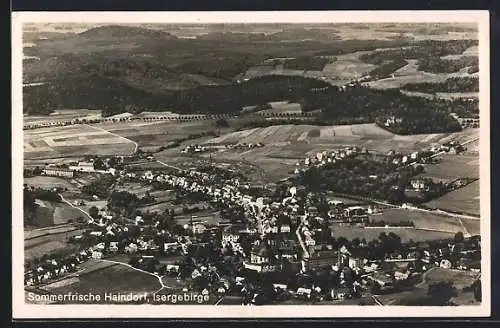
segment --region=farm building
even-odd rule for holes
[[[95,172],[94,165],[92,162],[79,162],[78,165],[74,166],[70,166],[69,169],[74,170],[78,172]]]
[[[74,177],[74,171],[70,169],[53,167],[48,167],[44,169],[43,168],[42,174],[49,176],[65,177],[69,177],[70,178]]]
[[[423,179],[414,179],[410,181],[411,188],[416,191],[427,191],[429,188],[429,182]]]
[[[357,206],[352,206],[350,207],[349,207],[344,210],[344,214],[348,217],[366,216],[367,214],[367,209],[363,208],[365,207]]]

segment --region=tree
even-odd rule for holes
[[[215,122],[215,126],[218,128],[228,128],[229,126],[229,122],[228,124],[227,120],[223,119],[219,119]]]
[[[91,206],[93,207],[89,208],[89,215],[94,219],[98,219],[98,213],[99,211],[97,207],[95,206]]]
[[[441,282],[430,284],[428,288],[428,293],[427,293],[430,297],[430,303],[437,305],[447,305],[452,297],[456,295],[456,290],[451,281],[446,282],[442,280]]]
[[[479,279],[474,282],[472,288],[473,286],[473,292],[475,300],[481,302],[482,298],[481,283],[481,279],[480,281]]]
[[[454,237],[454,242],[457,243],[462,243],[464,240],[464,236],[463,232],[460,231],[456,233]]]

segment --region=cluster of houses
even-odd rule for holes
[[[461,124],[462,128],[479,128],[480,120],[479,115],[468,117],[460,117],[458,114],[454,113],[450,113],[450,117],[451,116],[455,119]]]
[[[303,166],[302,171],[308,168],[313,167],[320,167],[325,165],[329,163],[335,163],[351,157],[357,154],[364,153],[368,153],[367,149],[363,147],[363,148],[349,146],[340,149],[336,149],[330,152],[324,151],[318,152],[313,156],[308,156],[302,161],[296,163],[296,168],[293,173],[298,174]]]
[[[207,151],[207,147],[200,145],[188,145],[181,150],[181,153],[200,153],[205,152]]]

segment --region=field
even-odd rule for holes
[[[382,232],[388,233],[392,232],[401,237],[402,242],[408,242],[410,239],[416,242],[426,241],[440,239],[452,238],[455,234],[447,232],[424,230],[409,228],[366,228],[351,226],[342,226],[335,224],[330,227],[335,238],[344,237],[350,240],[357,238],[361,239],[364,238],[368,241],[375,239],[377,239]]]
[[[479,220],[467,219],[461,219],[430,212],[410,210],[400,209],[384,209],[381,214],[371,215],[370,219],[377,221],[381,221],[382,220],[388,223],[396,223],[402,221],[409,221],[413,222],[416,229],[422,229],[419,231],[432,231],[443,232],[453,234],[459,231],[466,232],[473,234],[479,234],[480,222]],[[467,223],[466,230],[464,227],[465,223]]]
[[[437,74],[420,71],[416,60],[407,60],[408,64],[394,72],[394,77],[387,78],[374,81],[367,83],[370,87],[378,89],[401,88],[403,85],[413,83],[444,83],[447,78],[454,77],[462,77],[477,76],[477,74],[469,74],[466,69],[452,74],[442,73]]]
[[[115,293],[128,294],[126,293],[142,294],[146,293],[150,294],[159,289],[161,286],[157,278],[146,273],[137,271],[124,265],[117,264],[107,265],[99,265],[99,267],[90,272],[81,274],[74,278],[71,278],[64,283],[58,283],[50,285],[45,288],[50,290],[50,293],[57,294],[63,294],[68,292],[84,294],[89,293],[100,296],[103,301],[105,293]],[[110,303],[108,300],[106,303]]]
[[[137,197],[141,198],[145,196],[146,192],[147,191],[151,190],[151,186],[145,185],[141,183],[128,182],[121,186],[117,186],[115,189],[118,191],[126,191],[133,194],[137,195]]]
[[[24,244],[24,258],[27,260],[40,257],[46,254],[50,254],[55,252],[68,253],[68,254],[72,252],[76,249],[76,245],[67,244],[66,241],[69,237],[81,234],[84,231],[80,229],[71,230],[67,229],[58,229],[48,233],[28,239],[25,239]],[[31,234],[37,236],[32,231]]]
[[[479,129],[472,129],[452,134],[445,133],[441,134],[414,135],[406,136],[395,135],[373,124],[360,124],[358,125],[326,126],[298,125],[279,125],[260,128],[255,128],[224,134],[215,138],[208,139],[205,143],[216,144],[253,143],[263,143],[264,147],[242,150],[222,149],[209,155],[202,155],[216,161],[230,161],[243,162],[261,169],[274,181],[288,177],[295,167],[296,162],[306,156],[312,156],[317,152],[347,146],[353,146],[366,147],[369,151],[379,153],[386,153],[390,150],[394,150],[407,153],[413,151],[418,151],[428,147],[434,143],[438,144],[451,140],[463,141],[474,137]],[[171,160],[177,153],[172,150],[157,154],[167,161]]]
[[[439,208],[439,209],[465,213],[475,215],[480,215],[480,181],[478,180],[464,187],[446,194],[439,198],[433,200],[425,204],[427,206],[431,208]]]
[[[28,185],[45,189],[58,188],[63,188],[69,191],[75,191],[78,189],[67,180],[62,178],[57,177],[43,176],[35,176],[33,177],[28,177],[24,179],[23,183]]]
[[[479,159],[477,156],[461,155],[444,155],[437,157],[440,161],[438,164],[428,164],[424,165],[424,173],[421,174],[422,177],[427,177],[439,180],[444,180],[451,181],[461,177],[479,178]]]
[[[259,113],[276,114],[284,114],[301,113],[302,111],[301,107],[299,103],[290,103],[286,101],[282,101],[280,102],[271,102],[270,105],[272,108],[260,111],[259,112]]]
[[[53,121],[66,121],[71,120],[77,118],[83,119],[88,118],[97,118],[101,117],[101,110],[73,109],[64,110],[62,109],[54,112],[47,116],[25,115],[23,118],[23,122],[26,124],[33,124],[46,122]]]
[[[478,305],[479,303],[474,299],[472,291],[468,292],[464,292],[462,289],[471,285],[477,277],[477,274],[469,271],[465,271],[435,267],[424,273],[424,281],[415,287],[407,291],[384,295],[378,295],[377,298],[385,305],[409,305],[410,302],[418,301],[427,298],[428,285],[444,281],[451,281],[456,289],[456,295],[451,298],[450,301],[458,305]]]
[[[319,78],[324,80],[333,85],[343,85],[368,73],[377,66],[376,65],[365,63],[359,59],[362,54],[372,52],[370,51],[359,51],[351,53],[334,56],[322,56],[331,59],[322,70],[303,70],[283,68],[283,64],[274,66],[270,65],[256,65],[248,69],[243,76],[245,78],[253,78],[266,75],[297,75],[306,77]]]
[[[45,227],[62,224],[68,223],[69,220],[75,221],[76,218],[84,216],[84,214],[78,210],[64,203],[55,202],[47,201],[42,201],[37,199],[36,202],[39,206],[36,210],[34,221],[35,220],[34,224],[38,227]]]
[[[71,126],[44,128],[24,131],[24,156],[28,159],[32,159],[42,157],[48,158],[90,155],[110,155],[114,154],[121,155],[127,155],[132,153],[135,148],[135,144],[131,141],[98,128],[86,125],[80,125],[76,126]]]
[[[138,143],[141,148],[145,147],[164,146],[169,142],[188,137],[188,136],[199,133],[212,131],[216,131],[217,129],[215,124],[216,120],[199,120],[201,121],[181,122],[173,121],[151,122],[133,121],[126,124],[122,123],[107,123],[97,124],[96,126],[131,140]]]
[[[195,218],[194,216],[193,218],[193,222],[200,222],[209,225],[217,225],[221,220],[220,215],[216,212],[215,212],[208,210],[209,211],[205,211],[194,213]],[[176,216],[175,221],[176,219],[176,223],[181,225],[188,224],[191,220],[191,218],[194,215],[189,214],[190,215],[182,215]]]

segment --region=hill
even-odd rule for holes
[[[31,114],[50,113],[53,109],[76,108],[101,109],[107,114],[110,115],[121,113],[125,111],[137,111],[151,109],[166,104],[166,95],[160,95],[135,88],[115,79],[109,79],[105,77],[93,74],[75,76],[73,77],[67,77],[39,86],[31,88],[24,88],[23,93],[24,112]]]
[[[95,27],[87,30],[78,34],[80,37],[93,38],[118,38],[141,37],[155,38],[172,39],[176,39],[176,37],[164,31],[157,30],[131,26],[115,25],[107,25],[105,26]]]

